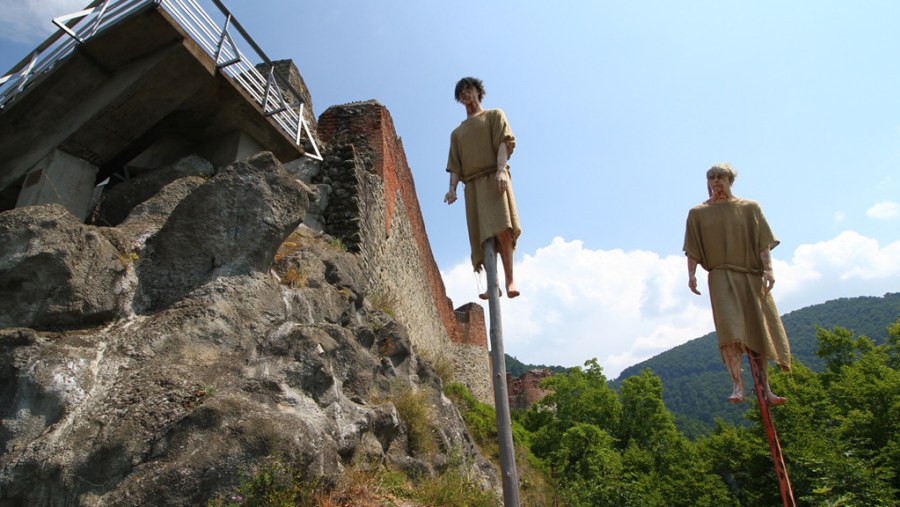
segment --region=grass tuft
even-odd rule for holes
[[[383,288],[380,288],[369,295],[369,300],[373,308],[386,314],[393,318],[396,318],[396,308],[398,304],[398,300],[393,293]]]
[[[293,289],[306,287],[308,282],[308,274],[303,270],[294,266],[291,266],[281,275],[281,283]]]
[[[410,449],[414,453],[430,454],[437,451],[437,444],[435,436],[435,426],[434,419],[427,393],[421,390],[415,390],[410,386],[397,382],[392,389],[392,400],[401,418],[406,423]]]
[[[347,247],[340,238],[333,238],[327,242],[331,247],[337,250],[344,252],[349,252]]]
[[[448,354],[443,351],[436,353],[423,353],[422,355],[426,360],[430,362],[435,372],[442,380],[446,384],[454,381],[456,372],[456,365],[453,358]]]

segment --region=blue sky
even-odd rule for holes
[[[574,366],[596,356],[610,378],[631,364],[713,330],[708,299],[688,292],[682,245],[687,210],[706,198],[704,173],[713,162],[730,162],[739,172],[734,194],[759,201],[782,245],[775,249],[776,301],[782,313],[839,297],[900,291],[900,67],[898,63],[900,2],[768,1],[498,2],[352,1],[224,0],[226,4],[272,59],[294,59],[311,92],[316,115],[335,104],[376,98],[390,110],[410,163],[432,248],[452,299],[458,306],[474,299],[479,287],[469,265],[463,206],[442,204],[449,133],[464,117],[464,109],[452,99],[455,81],[470,74],[484,80],[487,90],[484,105],[505,110],[519,142],[510,163],[523,230],[515,256],[522,297],[503,302],[506,351],[526,362]],[[49,17],[81,9],[87,1],[0,0],[0,67],[7,70],[52,31]]]

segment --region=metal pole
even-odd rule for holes
[[[487,290],[489,304],[491,353],[493,380],[493,387],[503,491],[504,507],[519,507],[518,480],[512,436],[510,412],[508,401],[504,350],[502,336],[502,327],[496,253],[494,247],[494,239],[490,238],[484,244],[485,259],[484,264],[487,275]]]
[[[757,362],[761,362],[761,356],[756,352],[747,349],[748,356],[758,402],[770,449],[784,507],[795,507],[796,505],[778,437],[765,396],[765,387],[762,380],[762,371]]]

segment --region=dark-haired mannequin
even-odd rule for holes
[[[503,264],[507,294],[512,299],[520,294],[514,279],[513,266],[513,253],[517,239],[521,233],[511,183],[508,161],[515,147],[515,139],[502,111],[498,109],[484,110],[481,103],[485,90],[480,81],[473,78],[465,78],[457,84],[456,99],[465,106],[467,117],[452,134],[447,170],[450,174],[450,188],[443,200],[451,205],[457,200],[456,189],[459,182],[463,181],[465,186],[467,222],[472,250],[471,256],[474,270],[479,271],[483,265],[483,243],[493,238]],[[479,296],[483,299],[488,299],[485,293]]]

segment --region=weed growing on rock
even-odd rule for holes
[[[306,481],[296,467],[288,465],[276,457],[269,457],[251,471],[234,491],[222,497],[218,497],[207,502],[207,507],[269,506],[274,507],[302,506],[317,507],[379,507],[420,505],[441,506],[495,507],[499,504],[491,491],[482,491],[476,482],[465,477],[459,465],[452,465],[441,475],[434,477],[421,477],[413,480],[401,471],[393,470],[380,466],[371,467],[357,464],[347,467],[334,488],[327,490],[317,481]]]
[[[294,231],[283,241],[276,253],[274,259],[276,263],[296,252],[308,246],[314,239],[298,231]]]
[[[437,448],[436,438],[434,434],[435,428],[434,418],[428,398],[427,393],[421,390],[415,390],[410,386],[396,382],[392,388],[392,400],[400,417],[405,423],[407,427],[410,448],[412,452],[427,454],[435,452]]]
[[[445,384],[454,381],[456,369],[456,364],[451,356],[442,351],[435,354],[426,352],[420,355],[431,363],[435,372],[442,380]]]
[[[301,470],[297,467],[287,463],[277,456],[269,456],[264,459],[247,473],[239,486],[230,494],[212,499],[207,502],[207,507],[271,506],[276,507],[285,507],[299,505],[322,505],[317,494],[318,482],[306,480]]]
[[[496,430],[496,417],[494,407],[481,402],[469,393],[465,386],[459,383],[446,383],[443,391],[453,402],[460,412],[470,434],[484,456],[492,462],[499,471],[499,448]],[[520,499],[523,506],[534,506],[557,505],[559,501],[555,489],[541,470],[538,461],[528,450],[528,433],[519,422],[514,420],[512,425],[515,454],[520,486]]]
[[[215,394],[215,387],[211,385],[195,385],[194,388],[193,394],[198,397],[209,397]]]
[[[119,258],[120,261],[123,266],[128,266],[136,262],[140,259],[139,255],[135,252],[129,252],[125,253],[120,253]]]
[[[335,249],[343,252],[347,252],[348,248],[346,246],[340,238],[332,238],[328,243],[331,247]]]
[[[434,479],[417,484],[416,493],[416,499],[425,505],[446,506],[493,507],[498,505],[497,499],[492,492],[480,490],[472,481],[463,475],[460,467],[452,467],[446,472]]]
[[[479,401],[473,396],[469,392],[463,384],[453,382],[444,384],[444,393],[454,402],[461,414],[471,435],[478,446],[492,456],[499,456],[496,428],[496,415],[493,407]]]
[[[394,336],[388,335],[378,346],[378,353],[380,358],[384,358],[392,356],[398,352],[398,347],[399,339]]]
[[[370,295],[369,298],[373,308],[395,318],[396,317],[395,310],[398,304],[397,298],[390,292],[382,288],[379,288]]]

